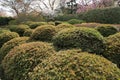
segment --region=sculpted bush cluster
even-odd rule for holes
[[[11,31],[16,32],[21,36],[23,36],[24,32],[28,29],[30,29],[29,26],[25,25],[11,25],[7,27],[11,30]]]
[[[73,24],[82,23],[76,19],[78,18],[67,21],[70,23],[65,22],[61,22],[58,24],[59,22],[47,22],[49,23],[43,22],[33,22],[29,21],[20,25],[9,25],[7,31],[5,27],[5,29],[0,29],[0,79],[5,80],[119,80],[120,78],[120,34],[116,28],[117,27],[111,26],[105,26],[105,24],[102,25],[104,26],[99,26],[96,22],[94,26],[90,24],[90,26],[86,25],[85,28],[83,25],[89,23],[85,23],[79,26],[75,26],[71,24]],[[25,37],[20,37],[20,36],[24,36]],[[27,25],[22,25],[25,24]]]

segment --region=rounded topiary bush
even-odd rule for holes
[[[119,80],[120,78],[120,71],[115,64],[111,63],[111,62],[104,58],[93,54],[89,54],[84,52],[66,51],[62,51],[64,52],[61,52],[53,56],[52,56],[45,60],[37,66],[34,69],[34,71],[29,73],[30,80]]]
[[[31,22],[29,25],[31,29],[34,29],[39,26],[46,25],[48,24],[45,22]]]
[[[72,19],[68,21],[68,23],[73,24],[80,24],[85,22],[86,21],[76,19]]]
[[[100,26],[96,28],[104,37],[108,37],[110,35],[117,33],[118,31],[115,27],[111,26]]]
[[[25,31],[23,35],[24,36],[30,37],[33,31],[32,29],[29,29]]]
[[[54,50],[51,45],[51,44],[46,43],[42,42],[31,42],[33,43],[29,43],[23,44],[19,46],[15,47],[7,54],[2,62],[2,66],[4,70],[5,75],[8,80],[31,80],[28,77],[28,73],[32,71],[35,66],[42,62],[42,60],[43,60],[49,57],[53,54],[54,54]]]
[[[6,32],[10,32],[10,30],[6,29],[4,29],[0,28],[0,34]]]
[[[20,45],[27,42],[29,38],[30,37],[20,37],[12,39],[11,40],[7,42],[1,47],[0,52],[0,62],[1,62],[9,51],[16,46]]]
[[[90,28],[85,28],[81,27],[83,28],[76,28],[66,29],[61,31],[57,33],[53,40],[53,43],[55,47],[59,50],[60,49],[64,49],[75,48],[79,48],[83,50],[83,51],[87,51],[93,53],[98,53],[98,54],[103,52],[104,50],[104,41],[103,37],[97,30]]]
[[[61,23],[63,24],[60,24],[56,26],[56,30],[57,32],[67,28],[73,28],[74,26],[70,24],[65,23]]]
[[[105,57],[115,63],[120,67],[120,33],[118,33],[113,35],[112,35],[106,38],[106,48],[104,54]]]
[[[68,21],[68,23],[73,24],[80,24],[85,22],[86,21],[76,19],[72,19]]]
[[[43,25],[45,26],[41,26],[35,29],[30,38],[31,40],[42,41],[52,41],[53,36],[56,34],[56,31],[54,26],[50,25]]]
[[[48,25],[54,25],[55,27],[55,22],[50,21],[49,23],[48,21]]]
[[[19,37],[19,36],[20,35],[15,32],[6,32],[1,34],[0,35],[0,46],[1,48],[3,44],[10,40],[14,38]]]
[[[24,32],[28,29],[30,29],[29,26],[25,25],[11,25],[7,27],[11,30],[11,31],[16,32],[21,36],[23,36]]]

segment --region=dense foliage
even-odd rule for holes
[[[119,80],[120,78],[120,70],[117,68],[118,67],[106,59],[102,57],[96,55],[90,54],[84,52],[74,51],[62,51],[55,55],[50,57],[49,58],[45,60],[37,66],[35,67],[33,72],[29,73],[30,80]]]
[[[8,25],[9,21],[14,20],[12,17],[0,17],[0,26],[3,25]]]
[[[120,14],[120,8],[118,7],[114,7],[116,8],[111,8],[99,9],[91,10],[87,12],[83,13],[85,14],[80,15],[80,18],[88,22],[92,22],[105,23],[110,23],[114,24],[118,23],[116,24],[120,23],[120,16],[119,18]]]
[[[104,37],[108,37],[110,35],[117,33],[118,31],[115,27],[111,26],[100,26],[96,28]]]
[[[19,34],[18,34],[14,32],[6,32],[1,34],[0,35],[0,46],[1,48],[3,44],[10,40],[14,38],[19,37]]]
[[[104,50],[104,41],[103,37],[97,30],[89,28],[85,28],[84,27],[80,28],[76,28],[66,29],[59,32],[58,33],[54,38],[53,42],[54,46],[56,46],[57,49],[64,49],[75,48],[79,48],[83,50],[84,51],[86,51],[94,53],[98,53],[98,54],[103,52]]]
[[[0,80],[120,80],[120,23],[120,7],[119,7],[120,0],[0,0],[0,75]],[[10,15],[13,17],[1,17],[2,16],[8,16]],[[5,11],[10,11],[9,13]]]
[[[112,35],[106,38],[106,49],[104,55],[104,56],[110,60],[115,63],[120,67],[120,33],[119,33]]]
[[[30,37],[33,32],[33,30],[31,29],[29,29],[25,31],[23,35],[24,36]]]
[[[55,26],[60,25],[58,24],[62,24],[62,22],[60,21],[55,21]]]
[[[0,34],[6,32],[10,32],[10,30],[8,29],[4,29],[0,28]]]
[[[46,25],[48,23],[44,22],[31,22],[27,24],[29,25],[31,29],[34,29],[39,26]]]
[[[68,21],[68,23],[73,24],[80,24],[85,22],[86,21],[76,19],[72,19]]]
[[[58,32],[64,29],[69,28],[73,28],[74,26],[70,24],[66,23],[63,23],[56,26],[56,31]]]
[[[15,48],[11,50],[5,57],[2,63],[3,68],[5,73],[5,75],[7,79],[8,80],[31,80],[28,77],[28,73],[32,71],[35,66],[42,62],[42,60],[43,60],[49,57],[53,54],[54,54],[54,50],[50,45],[50,44],[42,42],[31,42],[33,43],[28,43],[20,45],[21,46],[13,47]]]
[[[11,39],[11,40],[7,42],[1,47],[0,52],[0,62],[1,62],[8,52],[13,48],[14,48],[14,47],[27,42],[29,38],[27,37],[19,37],[17,38]]]
[[[49,41],[47,42],[52,41],[53,37],[56,33],[55,26],[51,25],[43,25],[45,26],[41,26],[35,29],[30,38],[31,40],[40,41]]]
[[[8,27],[11,31],[16,32],[21,36],[23,36],[24,32],[28,29],[30,29],[29,26],[25,25],[9,25]]]

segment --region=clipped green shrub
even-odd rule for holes
[[[64,23],[57,25],[56,28],[57,33],[58,32],[64,29],[69,28],[73,28],[74,26],[70,24]]]
[[[6,32],[10,32],[10,30],[6,29],[4,29],[0,28],[0,34]]]
[[[30,37],[33,31],[32,29],[29,29],[25,31],[23,35],[24,36]]]
[[[96,30],[95,29],[82,27],[83,28],[76,28],[66,29],[61,31],[57,33],[53,40],[53,43],[55,47],[59,50],[60,49],[66,49],[75,48],[79,48],[83,50],[84,51],[88,51],[88,52],[100,54],[101,53],[104,51],[104,40],[102,35]]]
[[[5,79],[3,67],[1,66],[1,62],[9,51],[16,46],[20,45],[21,44],[26,43],[28,39],[28,37],[20,37],[12,39],[4,44],[0,50],[0,76],[2,80],[4,80]]]
[[[85,22],[86,21],[76,19],[72,19],[68,21],[68,23],[73,24],[80,24]]]
[[[34,29],[39,26],[46,25],[48,24],[45,22],[31,22],[29,25],[31,29]]]
[[[61,21],[55,21],[55,26],[56,26],[62,23]]]
[[[13,49],[7,54],[2,62],[2,66],[4,70],[5,75],[8,80],[31,80],[28,77],[28,73],[32,71],[35,66],[42,62],[42,60],[43,60],[49,57],[53,54],[54,54],[54,50],[50,45],[50,44],[42,42],[31,42],[33,43],[28,43],[20,45],[21,46],[14,47],[14,49]]]
[[[6,32],[1,34],[0,35],[0,46],[1,48],[3,44],[10,40],[14,38],[19,37],[19,36],[20,35],[15,32]]]
[[[118,32],[118,31],[115,27],[111,26],[100,26],[96,28],[104,37],[109,37],[107,36],[112,35]]]
[[[43,25],[45,26],[41,26],[35,29],[30,38],[31,40],[40,41],[52,41],[53,36],[56,34],[55,26],[51,25]]]
[[[29,73],[30,80],[119,80],[120,78],[120,71],[118,67],[117,69],[117,66],[106,59],[102,57],[96,55],[90,54],[84,52],[72,51],[74,52],[70,51],[64,51],[60,53],[50,57],[49,58],[45,60],[37,66],[34,69],[34,71]]]
[[[24,24],[29,26],[32,22],[33,24],[33,21],[24,21],[26,22],[21,22]]]
[[[29,38],[30,37],[19,37],[12,39],[4,44],[1,48],[0,51],[0,63],[6,55],[10,50],[16,46],[20,45],[27,42]]]
[[[10,22],[9,20],[9,25],[15,25],[20,24],[16,21],[18,20],[11,20]]]
[[[54,25],[55,27],[55,22],[50,21],[49,23],[48,21],[48,25]]]
[[[115,63],[120,67],[120,33],[116,33],[118,34],[110,35],[110,36],[106,38],[106,48],[104,54],[105,57]]]
[[[21,36],[23,36],[24,32],[28,29],[30,29],[29,26],[25,25],[9,25],[8,27],[11,31],[16,32]]]
[[[91,10],[87,12],[80,14],[79,18],[86,21],[87,22],[96,22],[101,23],[114,24],[119,24],[120,22],[120,16],[119,18],[120,14],[120,7],[113,7],[111,8],[99,9]]]

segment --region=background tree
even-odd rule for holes
[[[7,16],[6,12],[2,9],[0,9],[0,17]]]
[[[67,6],[70,12],[70,14],[75,14],[77,9],[77,5],[76,0],[69,0],[71,1],[67,2]]]
[[[79,0],[78,3],[78,10],[77,11],[78,13],[87,11],[92,9],[101,8],[110,7],[114,5],[114,1],[112,0]]]
[[[27,12],[31,11],[31,5],[33,1],[34,0],[0,0],[0,1],[2,5],[3,6],[9,8],[11,12],[15,13],[17,17],[20,13],[29,13]]]

